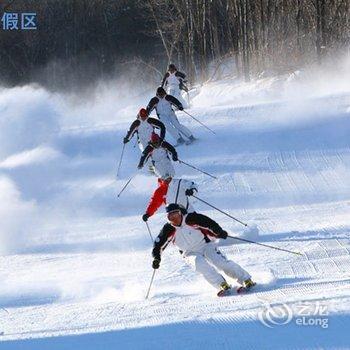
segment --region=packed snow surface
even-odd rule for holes
[[[189,112],[216,132],[215,136],[184,113],[178,112],[179,120],[193,131],[198,140],[191,145],[178,147],[179,158],[216,176],[215,180],[183,165],[176,164],[177,175],[195,181],[199,186],[198,196],[248,224],[247,228],[197,200],[193,202],[197,210],[215,219],[231,234],[280,248],[300,252],[301,256],[229,239],[221,243],[223,252],[250,272],[258,284],[254,293],[216,298],[216,291],[186,265],[174,247],[167,247],[160,268],[156,273],[149,300],[144,300],[152,273],[152,243],[141,217],[157,182],[146,170],[136,171],[140,151],[132,140],[126,147],[120,175],[117,180],[116,171],[122,147],[122,139],[140,107],[145,105],[152,93],[124,102],[113,101],[113,86],[101,88],[94,98],[86,102],[50,93],[39,87],[29,86],[0,90],[0,252],[0,349],[234,349],[349,348],[350,306],[350,88],[343,87],[334,93],[322,91],[306,94],[293,77],[261,80],[249,84],[226,80],[203,86],[193,99]],[[148,221],[153,234],[157,234],[165,222],[164,207]],[[120,198],[116,196],[128,179],[137,174]]]

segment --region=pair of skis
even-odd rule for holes
[[[231,288],[227,290],[223,290],[218,293],[217,296],[220,297],[232,296],[236,294],[242,295],[252,291],[254,288],[255,290],[256,285],[253,286],[248,288],[247,287],[241,286],[237,288]]]
[[[178,142],[173,146],[176,147],[177,147],[185,145],[187,146],[190,145],[198,139],[194,139],[192,140],[188,140],[181,143],[178,143]]]

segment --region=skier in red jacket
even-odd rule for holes
[[[188,197],[193,195],[194,193],[198,191],[196,184],[192,181],[187,180],[183,179],[178,179],[170,177],[165,178],[167,179],[158,178],[158,188],[154,192],[145,213],[142,217],[143,220],[146,221],[163,205],[170,203],[174,203],[182,205],[189,213],[195,211],[189,201]]]

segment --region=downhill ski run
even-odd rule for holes
[[[0,307],[0,349],[12,350],[63,349],[319,349],[344,349],[350,347],[350,235],[350,87],[326,90],[317,84],[306,86],[287,75],[244,83],[234,79],[224,79],[204,85],[191,95],[191,107],[184,110],[206,125],[206,128],[182,111],[175,111],[180,127],[199,141],[176,149],[177,156],[152,165],[150,159],[137,169],[142,154],[133,137],[123,141],[140,108],[154,99],[155,90],[135,100],[130,99],[119,112],[109,87],[100,90],[99,99],[77,104],[63,95],[50,93],[42,88],[28,85],[1,89],[0,94],[1,128],[0,175],[1,206]],[[218,299],[216,289],[186,263],[175,245],[170,242],[162,254],[159,268],[152,270],[153,241],[167,220],[164,203],[146,211],[152,194],[159,185],[156,177],[173,177],[187,181],[187,199],[195,211],[216,221],[227,234],[264,245],[228,238],[218,240],[220,252],[247,271],[256,285],[249,291],[237,294],[238,281],[223,274],[235,292]],[[160,137],[152,136],[155,147],[150,150],[152,156],[164,146]],[[138,119],[137,128],[152,132],[152,126]],[[174,137],[167,133],[165,138],[172,146],[178,139],[175,128]],[[192,221],[203,224],[203,217],[188,214]],[[149,137],[140,149],[146,153]],[[158,119],[149,107],[150,117]],[[167,188],[170,199],[171,181]]]

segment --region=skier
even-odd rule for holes
[[[198,192],[197,186],[194,182],[183,179],[179,179],[168,177],[164,179],[158,179],[158,188],[154,192],[145,213],[142,217],[143,221],[147,221],[163,204],[172,203],[180,204],[190,213],[195,211],[189,201],[188,197],[193,195],[196,192]]]
[[[242,285],[237,290],[238,293],[249,289],[255,285],[251,278],[250,274],[240,266],[234,262],[229,260],[218,250],[217,245],[212,239],[219,238],[226,239],[228,235],[214,220],[204,215],[195,212],[189,213],[182,207],[178,204],[172,203],[166,207],[167,217],[169,222],[164,225],[154,244],[152,253],[153,259],[152,267],[158,270],[161,260],[161,256],[162,252],[171,241],[179,248],[181,254],[192,267],[201,274],[213,286],[218,289],[217,296],[223,296],[231,294],[232,288],[225,279],[217,270],[220,270],[230,277],[235,279]]]
[[[138,169],[141,169],[146,161],[150,158],[152,161],[152,165],[150,169],[154,174],[160,178],[166,178],[175,176],[175,171],[171,161],[169,157],[170,152],[173,161],[178,161],[178,156],[176,151],[174,147],[166,141],[162,141],[160,137],[156,133],[152,133],[151,139],[147,146],[144,150],[141,157],[138,165]]]
[[[188,91],[187,87],[184,84],[186,75],[183,73],[177,70],[176,66],[174,64],[170,64],[167,71],[164,76],[161,85],[161,87],[165,88],[166,87],[169,94],[175,97],[182,103],[184,107],[187,107],[187,103],[184,100],[181,94],[181,90]]]
[[[160,120],[153,118],[149,117],[146,109],[141,108],[137,116],[137,118],[131,125],[126,135],[123,140],[124,144],[130,141],[136,132],[137,134],[137,138],[139,147],[142,153],[143,152],[151,138],[152,133],[153,133],[155,128],[160,129],[160,137],[163,141],[165,136],[166,130],[164,124]]]
[[[177,146],[186,142],[181,135],[182,133],[187,139],[186,144],[189,144],[195,140],[195,139],[190,130],[179,122],[173,109],[172,110],[172,105],[175,105],[179,110],[183,110],[183,106],[175,97],[171,95],[167,95],[163,87],[159,87],[156,92],[156,96],[151,99],[147,107],[148,115],[155,108],[159,119],[165,124],[167,130],[174,138],[177,142]]]

